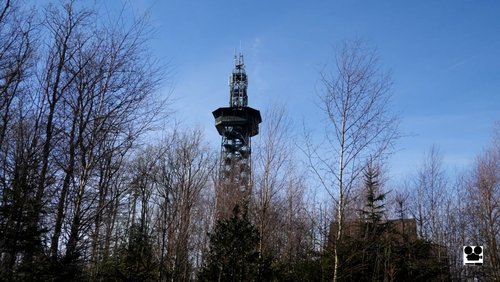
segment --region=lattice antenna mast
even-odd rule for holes
[[[230,89],[230,100],[229,107],[247,107],[248,103],[247,89],[248,85],[248,79],[245,70],[243,55],[240,54],[234,58],[235,66],[231,75],[229,83]]]
[[[251,137],[257,135],[261,121],[261,116],[259,111],[248,106],[248,97],[247,93],[248,79],[245,70],[243,56],[241,53],[234,57],[234,68],[229,80],[230,94],[229,107],[223,107],[218,109],[213,112],[216,127],[219,133],[222,137],[221,148],[221,154],[219,174],[219,182],[217,186],[216,205],[217,217],[228,217],[236,204],[243,206],[247,204],[251,193]]]

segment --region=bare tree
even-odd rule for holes
[[[299,166],[294,151],[295,147],[291,124],[283,104],[273,104],[264,112],[266,122],[263,126],[260,134],[256,141],[255,152],[256,157],[253,163],[254,173],[253,172],[254,184],[252,203],[252,217],[260,233],[259,244],[259,252],[264,259],[274,259],[277,264],[289,273],[293,273],[294,265],[310,259],[313,251],[312,221],[309,216],[305,199],[306,190],[304,173]]]
[[[68,264],[81,254],[80,239],[91,230],[91,223],[100,224],[100,217],[106,205],[115,201],[107,192],[111,179],[136,140],[148,129],[161,108],[162,104],[160,100],[155,100],[154,94],[162,75],[151,61],[143,49],[145,28],[144,22],[134,22],[130,28],[121,27],[94,25],[96,15],[89,10],[79,10],[70,2],[59,8],[52,6],[47,7],[44,25],[48,30],[50,46],[41,84],[47,108],[45,136],[42,153],[41,179],[35,199],[36,207],[41,206],[49,182],[54,183],[52,193],[58,196],[54,221],[54,231],[51,237],[51,255],[54,261],[58,258],[61,231],[67,231],[68,236],[65,240],[65,260]],[[57,179],[50,175],[63,175],[60,187]],[[35,215],[41,213],[39,208],[34,210]]]
[[[380,70],[377,60],[376,52],[366,46],[365,42],[354,40],[343,44],[336,56],[335,64],[331,70],[327,69],[321,72],[322,93],[321,98],[321,108],[326,118],[325,140],[322,144],[314,146],[310,136],[306,136],[306,145],[303,149],[308,157],[311,169],[337,205],[336,214],[337,233],[335,237],[336,246],[342,241],[343,225],[347,200],[352,189],[362,172],[368,158],[378,160],[384,157],[399,136],[398,129],[398,118],[390,114],[391,77]],[[337,247],[334,249],[334,281],[338,281],[338,269],[340,262],[338,258]]]
[[[285,188],[285,193],[281,204],[282,208],[280,212],[282,219],[281,219],[283,228],[276,230],[278,240],[274,244],[281,246],[276,255],[280,257],[280,261],[288,268],[292,268],[301,261],[312,260],[313,254],[317,251],[315,243],[317,238],[314,231],[315,229],[311,216],[312,204],[307,198],[307,188],[304,173],[293,163],[287,167],[287,176]]]
[[[444,215],[443,213],[446,200],[447,179],[443,168],[442,157],[437,147],[433,144],[426,155],[422,165],[417,173],[416,180],[414,184],[413,199],[414,206],[412,210],[412,215],[417,221],[418,231],[421,238],[431,240],[437,243],[444,243],[442,236],[443,234],[443,224],[442,220]]]
[[[443,239],[448,252],[448,259],[452,278],[461,281],[465,279],[464,275],[467,268],[463,268],[463,251],[461,247],[469,244],[468,239],[467,232],[469,228],[471,220],[467,207],[469,205],[468,201],[463,200],[468,198],[468,180],[466,174],[461,174],[451,188],[452,193],[448,192],[448,196],[443,206],[444,215],[443,224]]]
[[[203,252],[204,245],[199,243],[204,241],[208,230],[207,222],[210,222],[211,215],[204,197],[209,184],[209,177],[215,167],[215,155],[206,146],[203,141],[203,133],[199,130],[189,130],[185,132],[174,131],[155,149],[156,154],[150,155],[152,163],[152,175],[155,182],[155,192],[150,204],[154,204],[153,229],[158,244],[160,263],[159,280],[164,281],[168,278],[177,281],[189,281],[197,265],[193,258]],[[158,156],[155,161],[154,155]]]
[[[4,149],[4,142],[10,123],[13,118],[13,110],[20,101],[27,84],[26,78],[29,77],[30,69],[33,64],[33,59],[34,51],[33,49],[34,39],[32,34],[34,30],[33,23],[33,15],[26,13],[20,9],[17,1],[7,1],[0,5],[0,150]]]
[[[253,175],[254,179],[254,194],[255,218],[260,234],[259,249],[260,253],[277,253],[271,247],[276,238],[272,238],[272,234],[273,230],[279,230],[278,214],[282,208],[282,201],[287,182],[287,167],[290,165],[292,153],[290,130],[288,120],[283,106],[270,106],[270,110],[267,111],[265,120],[269,121],[264,126],[258,140],[256,161],[254,162],[255,172]]]
[[[468,185],[468,200],[467,212],[469,216],[469,239],[468,244],[475,244],[479,245],[484,242],[485,250],[485,255],[488,259],[484,261],[488,265],[487,275],[489,275],[488,279],[496,280],[500,280],[500,123],[497,123],[494,133],[492,144],[477,158],[475,166],[472,171]]]
[[[28,89],[32,75],[35,55],[34,45],[36,45],[34,15],[23,10],[19,1],[3,1],[0,5],[0,200],[0,276],[12,281],[16,265],[21,259],[20,255],[33,245],[32,242],[39,242],[33,237],[19,236],[28,226],[32,192],[36,184],[37,150],[36,142],[33,142],[36,130],[36,118],[31,110],[29,102],[32,94]]]
[[[121,199],[123,195],[123,164],[144,132],[150,130],[156,119],[164,117],[162,109],[165,100],[154,96],[163,74],[144,47],[147,40],[147,23],[142,19],[127,25],[108,26],[98,19],[95,11],[85,9],[69,1],[58,6],[50,5],[40,11],[41,23],[32,24],[33,15],[21,11],[16,1],[6,1],[0,5],[0,183],[1,206],[0,227],[1,271],[6,270],[6,277],[14,280],[13,273],[28,280],[35,279],[37,271],[51,276],[44,268],[49,256],[54,267],[62,263],[84,262],[90,256],[96,266],[101,252],[108,253]],[[38,29],[37,48],[33,48],[33,25]]]

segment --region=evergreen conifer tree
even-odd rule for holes
[[[250,222],[246,209],[242,211],[236,205],[230,218],[218,220],[213,233],[209,234],[210,240],[210,248],[206,263],[199,275],[199,281],[266,281],[270,280],[270,267],[269,262],[262,258],[258,251],[259,233],[256,227]]]

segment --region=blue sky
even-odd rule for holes
[[[303,118],[315,132],[321,133],[321,116],[316,105],[319,83],[319,70],[332,62],[334,46],[346,39],[362,38],[378,50],[381,67],[393,74],[393,110],[401,116],[401,132],[409,136],[398,141],[396,152],[391,159],[392,176],[397,178],[414,171],[421,162],[425,151],[434,143],[440,148],[446,165],[450,170],[461,169],[473,162],[475,157],[489,142],[494,121],[500,119],[500,1],[494,1],[295,1],[205,1],[161,0],[123,1],[115,0],[97,4],[111,13],[124,3],[131,7],[134,14],[140,15],[149,11],[152,25],[157,30],[151,45],[154,55],[170,65],[172,72],[173,95],[177,100],[173,106],[177,111],[176,117],[188,126],[202,126],[212,146],[217,147],[220,140],[213,125],[212,111],[228,103],[228,76],[233,66],[233,53],[241,44],[249,77],[249,106],[262,110],[274,103],[286,103],[294,124],[300,127]]]

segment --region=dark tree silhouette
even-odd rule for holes
[[[258,251],[259,233],[257,229],[249,220],[247,210],[241,211],[237,205],[233,210],[232,216],[227,219],[220,219],[216,224],[214,231],[210,236],[210,250],[204,267],[199,275],[199,281],[266,281],[270,280],[270,267],[269,262],[262,258]]]

